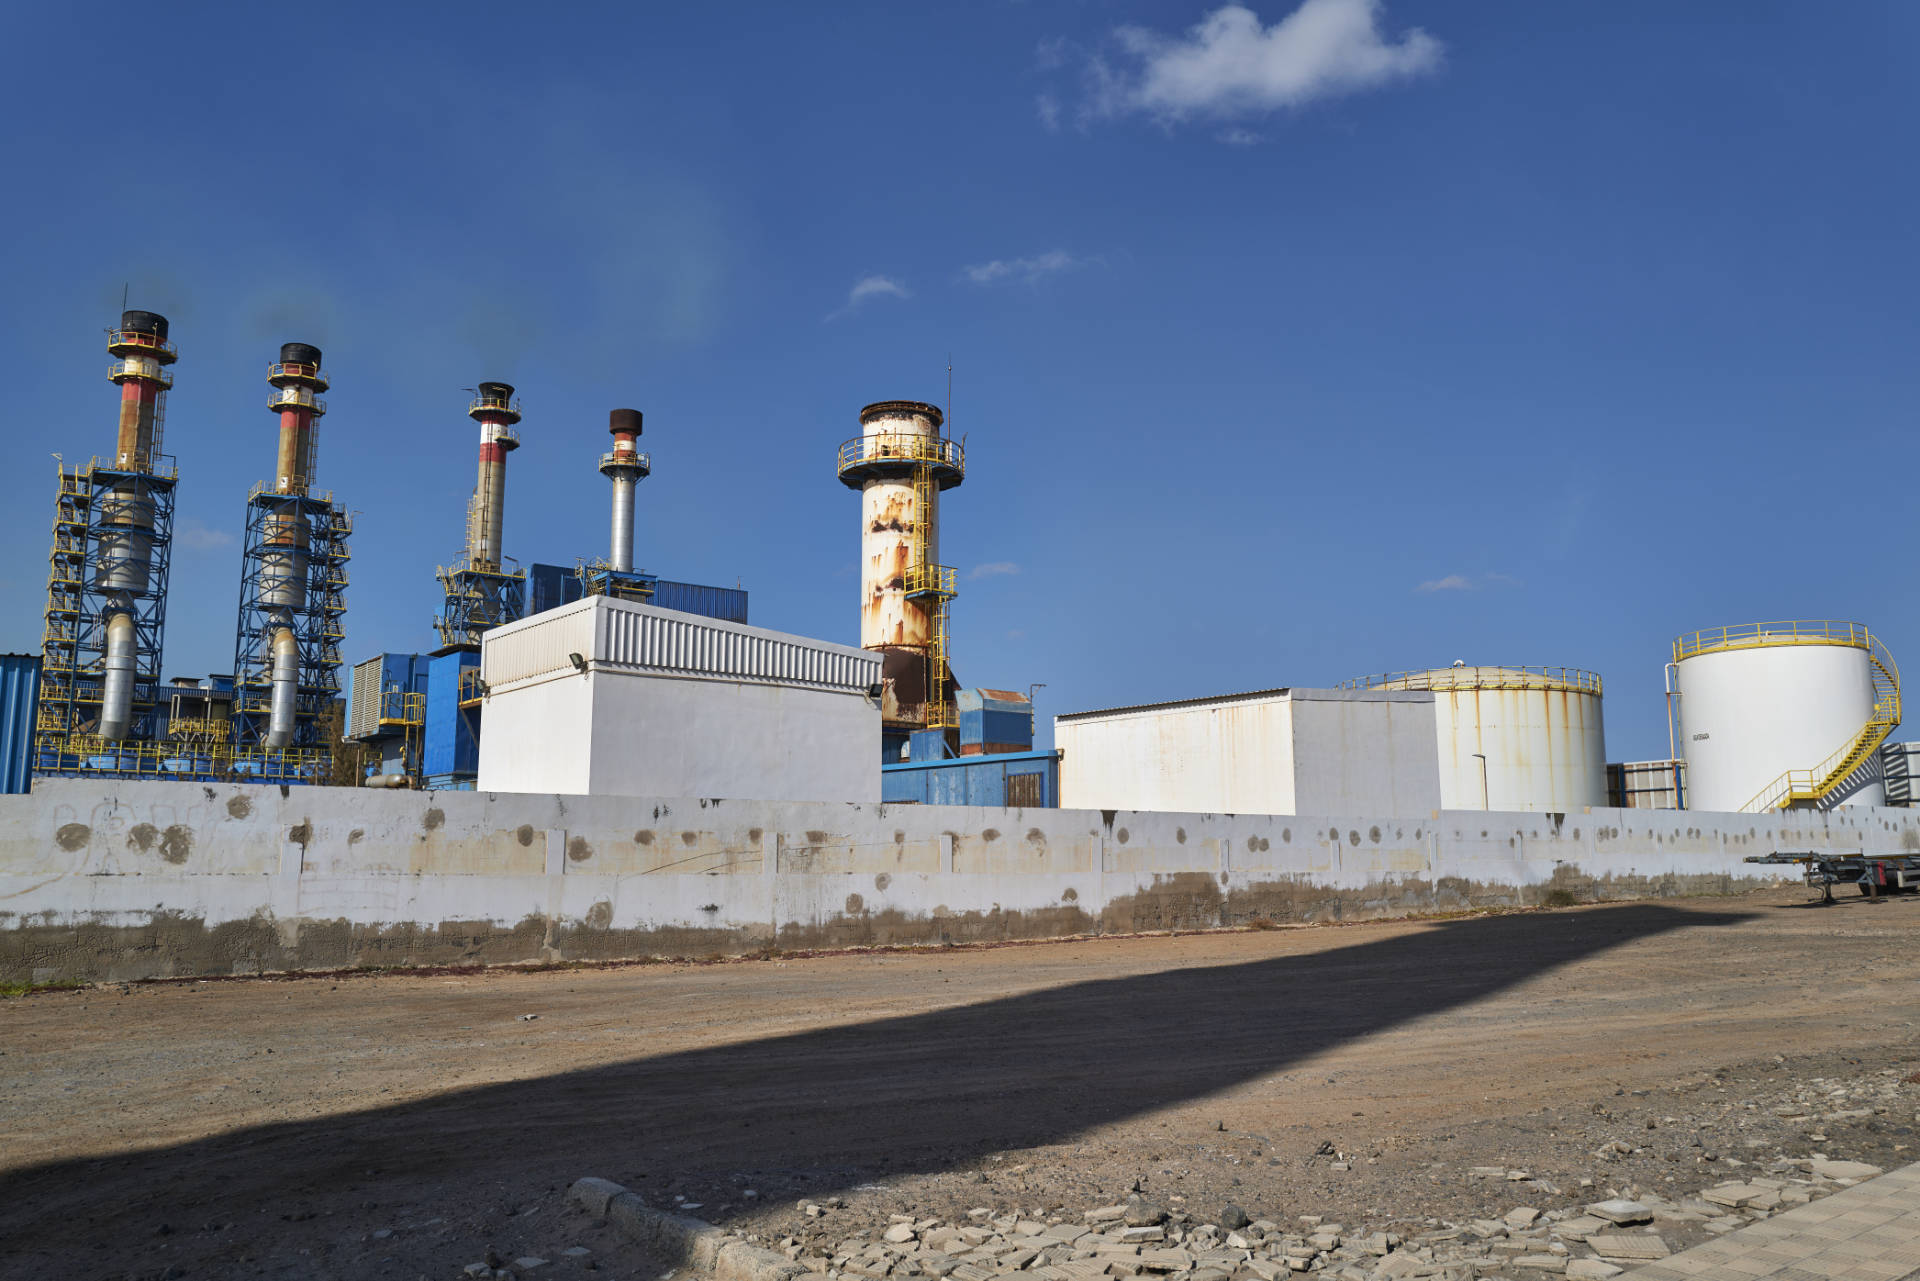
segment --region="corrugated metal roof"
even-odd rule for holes
[[[1431,702],[1432,696],[1430,692],[1395,689],[1362,690],[1338,688],[1278,687],[1271,689],[1209,697],[1143,704],[1056,715],[1056,721],[1064,722],[1150,711],[1160,711],[1229,704],[1284,697],[1294,701]]]
[[[1056,715],[1056,721],[1067,721],[1153,710],[1160,710],[1249,701],[1290,695],[1291,686],[1233,694],[1123,706]]]

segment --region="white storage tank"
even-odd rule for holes
[[[1571,667],[1456,666],[1375,676],[1351,683],[1352,687],[1433,691],[1442,808],[1566,813],[1608,805],[1601,680],[1596,674]]]
[[[1885,649],[1863,624],[1841,621],[1815,620],[1763,623],[1698,631],[1678,637],[1673,645],[1680,747],[1687,766],[1688,809],[1719,811],[1763,811],[1781,808],[1884,804],[1878,749],[1900,717],[1897,671]]]

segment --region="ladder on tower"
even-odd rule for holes
[[[1872,676],[1874,704],[1869,720],[1851,740],[1810,770],[1789,770],[1765,788],[1743,808],[1743,812],[1765,812],[1800,805],[1820,805],[1871,760],[1902,720],[1902,698],[1898,671],[1890,654],[1876,637],[1866,636]]]
[[[926,652],[926,729],[956,727],[957,718],[947,692],[949,633],[949,603],[955,594],[955,573],[951,568],[934,563],[929,555],[932,532],[931,512],[938,492],[933,468],[924,461],[913,469],[914,504],[910,535],[911,562],[906,580],[907,598],[921,601],[928,618],[928,642]]]

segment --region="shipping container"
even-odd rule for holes
[[[0,793],[24,793],[30,790],[32,746],[38,710],[41,657],[34,654],[0,654]]]
[[[882,767],[882,800],[886,803],[912,803],[936,805],[967,805],[1012,808],[1057,808],[1059,804],[1059,751],[1019,753],[893,764]]]

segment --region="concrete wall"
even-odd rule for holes
[[[1540,901],[1557,890],[1581,899],[1719,893],[1775,880],[1776,870],[1742,865],[1742,856],[1776,849],[1920,849],[1920,812],[1880,809],[1773,817],[1603,810],[1567,816],[1449,811],[1430,818],[1297,817],[521,795],[40,779],[30,796],[0,796],[0,980],[111,979],[349,966],[458,964],[723,953],[761,949],[1031,938],[1070,934],[1357,918]]]
[[[1289,815],[1304,812],[1428,813],[1439,806],[1439,770],[1432,693],[1410,691],[1281,689],[1251,694],[1059,716],[1055,720],[1055,746],[1062,749],[1061,796],[1063,806],[1102,809],[1128,804],[1150,811]]]

